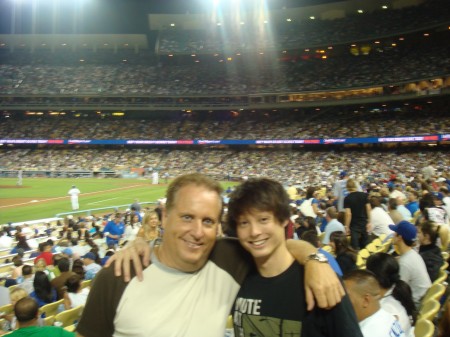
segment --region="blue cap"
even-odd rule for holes
[[[89,252],[87,253],[83,256],[81,257],[83,258],[87,258],[95,261],[96,260],[96,256],[93,252]]]
[[[443,193],[439,192],[433,192],[434,197],[437,199],[442,201],[444,197]]]
[[[340,172],[340,176],[341,178],[347,176],[348,175],[347,171],[344,170]]]
[[[417,230],[415,226],[411,223],[407,221],[403,220],[396,225],[389,225],[390,229],[395,232],[399,235],[406,241],[414,241],[416,238],[417,234]]]
[[[71,248],[66,248],[61,252],[66,255],[71,256],[73,255],[73,252]]]

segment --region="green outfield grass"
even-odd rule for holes
[[[166,194],[166,184],[152,185],[150,180],[123,179],[93,179],[31,178],[23,180],[23,187],[15,188],[17,178],[0,178],[0,224],[53,217],[58,213],[71,212],[71,205],[70,198],[67,194],[72,185],[76,185],[81,191],[79,198],[80,210],[84,210],[107,207],[113,207],[117,205],[130,205],[136,197],[142,202],[155,202]],[[28,200],[14,200],[14,206],[6,207],[12,200],[19,198],[32,198],[33,203]],[[93,211],[94,215],[107,213],[111,210]],[[234,183],[223,183],[224,189]],[[3,188],[9,186],[14,188]]]

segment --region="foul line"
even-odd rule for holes
[[[71,197],[69,196],[64,196],[62,197],[57,197],[46,199],[30,201],[23,203],[16,204],[10,205],[0,206],[0,210],[2,208],[6,208],[19,206],[31,204],[38,202],[44,202],[58,200],[67,199]],[[139,185],[135,185],[124,187],[106,190],[91,192],[79,194],[83,196],[86,195],[91,195],[105,192],[122,190],[137,187],[144,186],[146,185],[141,184]]]

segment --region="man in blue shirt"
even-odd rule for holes
[[[122,220],[122,216],[119,212],[114,215],[114,220],[109,221],[105,227],[103,232],[106,237],[106,242],[108,246],[117,246],[121,237],[123,236],[125,226]]]

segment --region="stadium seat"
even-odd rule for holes
[[[376,246],[378,248],[382,247],[383,245],[382,241],[379,237],[375,239],[372,242],[372,244]]]
[[[447,272],[444,270],[440,270],[439,275],[433,283],[433,285],[438,284],[442,284],[447,280],[448,276]]]
[[[7,304],[0,307],[0,312],[1,312],[5,315],[13,312],[14,308],[12,304]]]
[[[376,244],[372,242],[370,243],[366,246],[367,251],[371,254],[373,254],[379,251],[379,248],[375,245]]]
[[[417,337],[433,337],[434,335],[435,328],[434,324],[430,321],[425,319],[419,319],[416,323],[414,331],[414,336]]]
[[[92,280],[85,280],[81,282],[81,288],[83,289],[87,287],[90,287],[91,285]]]
[[[84,306],[81,305],[74,308],[67,310],[63,311],[55,316],[55,322],[60,322],[62,323],[62,327],[66,327],[77,323],[81,315]]]
[[[75,332],[76,326],[77,325],[74,324],[64,327],[64,330],[71,332]]]
[[[440,271],[446,271],[449,266],[449,264],[446,260],[440,268]]]
[[[53,325],[55,320],[55,316],[54,315],[47,317],[43,318],[43,322],[44,326],[51,326]]]
[[[64,302],[64,300],[62,298],[61,300],[42,306],[39,310],[40,315],[45,314],[44,318],[45,317],[48,317],[56,315],[58,312],[59,306],[63,304]]]
[[[446,288],[447,287],[440,283],[436,283],[438,284],[433,284],[427,291],[424,296],[422,300],[422,305],[424,305],[428,300],[433,299],[437,301],[440,301],[441,297],[444,295]]]
[[[434,299],[430,299],[425,302],[420,310],[419,315],[419,319],[423,319],[433,321],[439,311],[440,307],[440,303]]]

